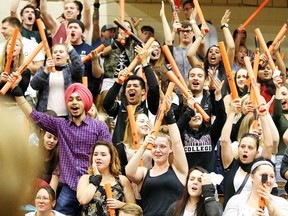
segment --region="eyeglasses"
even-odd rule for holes
[[[44,200],[42,201],[47,201],[51,199],[48,197],[40,197],[38,196],[34,198],[39,201],[40,201]]]
[[[189,29],[179,29],[177,30],[179,34],[180,32],[184,33],[191,33],[193,31]]]

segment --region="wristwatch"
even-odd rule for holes
[[[230,26],[226,23],[224,23],[221,27],[221,29],[226,28],[228,28]]]

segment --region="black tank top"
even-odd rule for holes
[[[184,187],[179,180],[171,166],[170,166],[166,173],[164,173],[161,175],[153,177],[150,176],[150,168],[146,175],[140,192],[143,206],[144,216],[164,216],[168,208],[171,204],[179,199],[182,194]]]

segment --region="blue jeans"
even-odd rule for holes
[[[63,186],[58,198],[57,199],[55,210],[60,212],[61,213],[66,215],[70,215],[77,216],[79,213],[81,209],[81,208],[76,196],[76,191],[72,190],[68,185],[63,185]]]

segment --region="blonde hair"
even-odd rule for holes
[[[12,37],[11,37],[7,39],[4,45],[0,58],[0,71],[2,72],[4,71],[6,62],[8,57],[8,53],[6,51],[9,43],[12,39]],[[13,65],[13,66],[15,69],[15,70],[19,68],[24,62],[24,56],[23,47],[22,36],[18,34],[17,39],[18,40],[20,41],[21,47],[21,51],[20,51],[17,63],[17,65]]]

